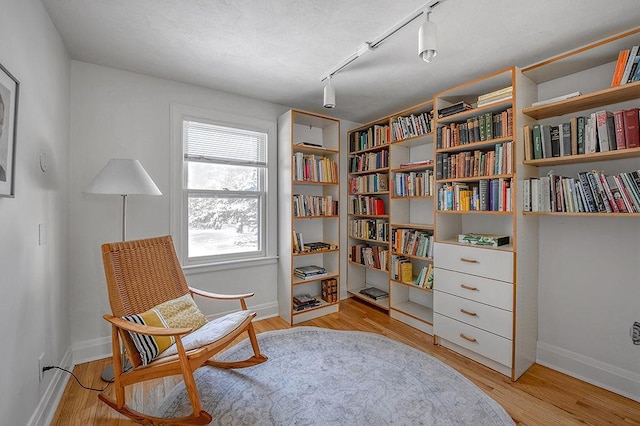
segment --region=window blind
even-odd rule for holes
[[[238,164],[249,164],[257,166],[266,167],[266,156],[267,134],[259,132],[227,127],[194,121],[185,120],[183,125],[185,146],[185,159],[189,161],[197,161]]]

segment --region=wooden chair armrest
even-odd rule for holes
[[[238,300],[247,298],[252,297],[254,293],[241,294],[231,295],[224,294],[220,294],[209,292],[191,287],[189,287],[190,292],[201,296],[213,299],[226,300]]]
[[[170,328],[156,327],[137,324],[112,315],[104,314],[103,318],[118,328],[140,334],[156,336],[180,336],[188,334],[192,332],[193,328]]]

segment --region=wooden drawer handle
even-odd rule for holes
[[[460,287],[464,289],[473,291],[477,291],[480,290],[476,287],[474,287],[468,286],[464,284],[460,284]]]
[[[476,317],[477,315],[477,313],[470,312],[465,310],[466,309],[460,309],[460,312],[467,315]]]
[[[480,263],[477,260],[464,258],[460,258],[460,259],[462,262],[471,263]]]
[[[461,332],[460,337],[470,342],[475,343],[477,342],[477,339],[473,338],[470,338],[466,336],[462,333]]]

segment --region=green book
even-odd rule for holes
[[[487,140],[486,136],[485,117],[484,115],[480,115],[478,118],[478,125],[480,133],[480,141],[484,141]]]
[[[535,124],[533,127],[533,159],[542,159],[543,157],[542,143],[541,132],[541,128],[539,124]]]
[[[484,119],[486,129],[485,130],[485,135],[486,139],[484,140],[489,140],[493,139],[493,114],[490,112],[488,112],[484,114],[485,118],[485,121]]]

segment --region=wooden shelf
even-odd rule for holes
[[[617,217],[615,218],[624,217],[640,217],[640,213],[606,213],[602,212],[598,213],[574,212],[521,212],[525,215],[546,216],[571,216],[594,217]]]
[[[365,192],[353,193],[349,193],[349,195],[357,196],[360,195],[388,195],[389,193],[389,191],[380,191],[376,192]]]
[[[436,214],[473,214],[496,215],[511,215],[515,212],[511,211],[489,211],[469,210],[436,210]]]
[[[395,251],[390,254],[394,255],[401,256],[405,257],[422,261],[431,262],[433,262],[433,258],[427,257],[418,256],[410,254],[398,252],[396,252]]]
[[[415,171],[422,171],[426,170],[433,169],[434,165],[433,161],[429,164],[426,164],[407,167],[401,167],[390,169],[390,172],[395,173],[400,173],[410,171],[408,172]]]
[[[384,270],[370,266],[369,266],[362,264],[349,260],[348,263],[355,266],[363,268],[380,272],[385,274],[389,272],[390,271]]]
[[[325,219],[338,218],[341,216],[337,215],[315,215],[313,216],[293,216],[293,219]]]
[[[377,219],[375,218],[383,219],[387,219],[389,218],[389,214],[377,215],[360,214],[356,213],[348,213],[348,216],[351,216],[365,218],[372,218]]]
[[[329,155],[339,154],[339,150],[328,149],[317,147],[310,146],[306,145],[296,144],[294,143],[292,147],[294,152],[300,152],[312,154]]]
[[[640,157],[640,148],[631,148],[629,149],[617,150],[584,154],[575,155],[560,157],[556,157],[539,159],[523,161],[523,164],[532,166],[541,167],[566,164],[576,164],[592,162],[632,158]]]
[[[349,156],[352,156],[364,153],[380,151],[386,149],[391,145],[389,144],[383,144],[361,150],[349,152]]]
[[[427,224],[405,223],[397,223],[393,222],[395,223],[390,223],[390,228],[394,229],[403,228],[407,228],[419,230],[434,230],[434,225],[432,224]]]
[[[320,254],[329,253],[335,253],[339,252],[339,249],[335,248],[337,249],[323,250],[304,252],[294,253],[291,255],[296,256],[303,256]]]
[[[389,310],[389,298],[377,299],[373,299],[367,296],[365,296],[359,293],[360,289],[365,287],[360,287],[362,288],[355,290],[348,290],[348,293],[352,296],[365,301],[387,311]]]
[[[407,199],[405,200],[414,199],[431,199],[435,196],[431,195],[426,195],[424,196],[391,196],[392,199],[396,200],[400,200]]]
[[[332,272],[320,277],[316,277],[311,279],[302,279],[294,275],[293,273],[292,278],[292,285],[303,285],[305,284],[332,278],[335,278],[339,277],[339,273]]]
[[[386,245],[390,244],[389,243],[389,241],[377,240],[360,237],[351,235],[347,236],[352,239],[356,239],[362,241],[370,242],[375,243]]]
[[[489,180],[502,178],[507,179],[512,179],[514,175],[510,174],[502,174],[500,175],[477,176],[469,177],[465,177],[446,179],[437,180],[436,183],[444,183],[465,182],[473,182],[483,180]]]
[[[435,153],[444,153],[455,152],[468,151],[477,149],[488,148],[495,146],[496,144],[508,142],[513,141],[513,135],[508,137],[492,139],[484,141],[479,141],[457,146],[450,147],[437,149]]]
[[[339,182],[326,182],[310,181],[306,181],[292,180],[293,185],[339,185]]]
[[[391,279],[390,282],[396,284],[403,285],[409,288],[413,288],[417,290],[423,291],[429,293],[433,293],[433,289],[423,288],[425,287],[420,287],[412,283],[409,283],[395,280]]]
[[[530,117],[538,120],[583,111],[595,109],[608,105],[634,100],[640,98],[640,82],[634,82],[620,86],[612,87],[560,101],[535,107],[524,108],[522,112]]]
[[[354,175],[372,174],[375,173],[385,173],[389,172],[389,167],[384,167],[386,168],[381,168],[368,170],[362,171],[349,171],[349,174]]]

